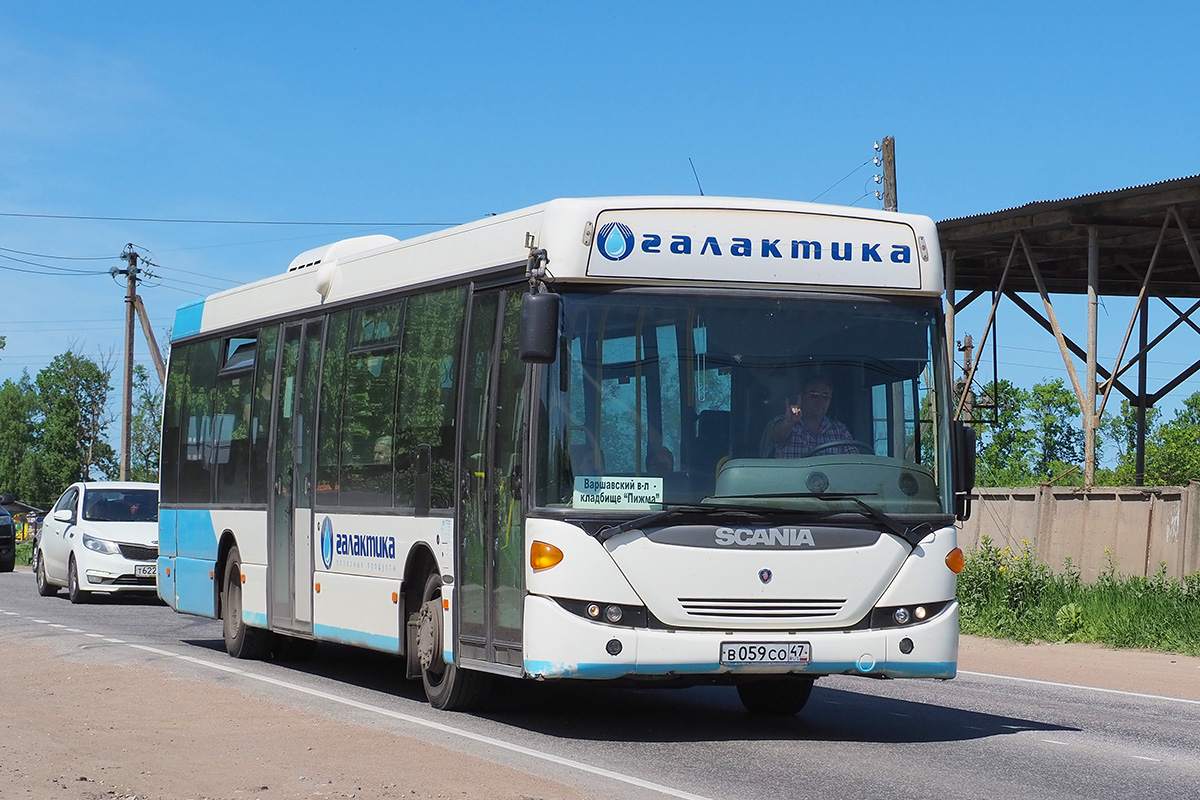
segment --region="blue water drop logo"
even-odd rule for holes
[[[330,517],[326,516],[323,521],[321,527],[321,549],[323,562],[326,569],[330,569],[332,565],[333,555],[333,527]]]
[[[597,241],[600,253],[606,259],[616,261],[622,260],[632,253],[634,246],[634,235],[631,229],[623,223],[609,223],[601,227],[597,235]]]

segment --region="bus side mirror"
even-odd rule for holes
[[[976,432],[962,421],[953,421],[951,433],[953,476],[954,512],[957,519],[963,521],[969,519],[971,512],[971,496],[975,486],[976,472]]]
[[[519,347],[519,357],[522,362],[548,364],[554,362],[558,349],[558,339],[561,299],[559,295],[544,291],[537,294],[525,293],[522,302]]]

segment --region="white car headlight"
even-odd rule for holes
[[[93,537],[85,533],[82,538],[82,543],[86,548],[96,552],[108,554],[120,554],[119,546],[114,542]]]

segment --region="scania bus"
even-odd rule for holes
[[[279,274],[180,308],[173,330],[162,435],[159,594],[176,611],[222,619],[227,651],[239,658],[300,655],[322,640],[389,652],[438,709],[476,707],[496,678],[731,684],[752,713],[792,714],[803,708],[816,678],[834,674],[949,679],[956,674],[958,637],[956,518],[965,519],[974,470],[974,436],[952,420],[937,229],[926,217],[786,201],[706,197],[617,197],[558,200],[404,241],[378,235],[349,239],[303,253]],[[803,391],[821,402],[806,422],[831,426],[812,447],[777,448],[776,425],[803,422]]]

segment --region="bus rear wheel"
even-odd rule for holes
[[[271,648],[271,637],[269,631],[251,627],[245,624],[242,617],[243,611],[240,554],[236,545],[230,551],[227,557],[222,588],[221,600],[224,640],[228,654],[238,659],[259,659],[267,656]]]
[[[468,711],[477,708],[490,687],[491,678],[489,674],[460,668],[445,662],[442,637],[443,621],[442,580],[437,573],[428,575],[423,589],[421,606],[415,615],[417,619],[416,650],[424,690],[430,705],[441,710]]]
[[[814,684],[814,678],[798,677],[782,677],[778,678],[767,678],[739,683],[736,688],[741,702],[748,712],[757,715],[788,716],[796,714],[803,709],[809,698]]]

